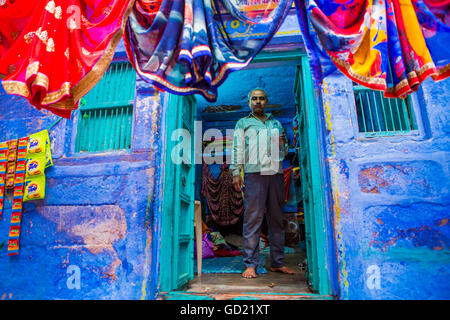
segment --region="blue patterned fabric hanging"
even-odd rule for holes
[[[163,0],[157,1],[137,0],[126,26],[125,44],[128,56],[140,77],[163,91],[184,95],[200,94],[209,101],[217,101],[217,89],[225,80],[230,72],[245,68],[257,53],[269,42],[280,26],[294,0],[260,0],[248,1],[226,0]],[[243,31],[238,38],[230,36],[238,27]]]

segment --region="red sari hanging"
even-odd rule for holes
[[[0,77],[6,93],[24,96],[36,109],[46,109],[59,116],[70,118],[72,110],[77,108],[79,99],[95,86],[101,78],[112,60],[115,49],[123,34],[124,26],[133,4],[135,0],[0,0]]]

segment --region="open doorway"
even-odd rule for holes
[[[326,251],[319,246],[326,243],[325,229],[319,227],[326,210],[319,200],[323,195],[323,183],[316,154],[318,146],[314,96],[309,68],[306,57],[288,51],[283,58],[271,58],[269,54],[260,54],[248,68],[231,74],[219,90],[219,99],[215,104],[196,97],[196,113],[191,116],[197,120],[196,125],[178,121],[174,126],[201,130],[201,156],[203,161],[196,160],[196,165],[187,169],[177,169],[173,171],[194,175],[191,186],[182,197],[177,197],[177,193],[165,190],[164,216],[169,215],[174,222],[181,211],[166,213],[180,199],[188,221],[180,221],[164,226],[163,216],[162,253],[168,257],[161,260],[160,287],[169,291],[176,289],[187,293],[206,294],[235,294],[240,293],[309,295],[313,293],[324,296],[331,296],[329,275],[325,269]],[[245,279],[240,276],[244,268],[242,257],[242,227],[243,205],[242,199],[231,198],[226,190],[230,175],[228,167],[230,160],[232,141],[232,130],[239,119],[249,114],[250,110],[247,104],[247,93],[256,87],[263,87],[268,93],[269,105],[266,111],[280,121],[286,131],[289,147],[289,153],[283,162],[286,204],[283,210],[285,218],[285,263],[296,271],[296,275],[286,275],[268,271],[270,244],[267,239],[267,225],[264,221],[260,244],[260,264],[257,270],[259,276],[255,279]],[[193,219],[194,201],[201,204],[202,236],[202,262],[201,275],[197,273],[196,249],[192,223]],[[168,277],[172,277],[184,262],[186,271],[177,279],[172,279],[172,285],[167,285]],[[167,261],[178,251],[177,263]],[[216,154],[218,144],[222,147],[221,154]],[[211,163],[211,158],[223,160],[218,163]],[[178,226],[182,226],[186,234],[181,234]],[[185,249],[181,259],[180,250],[184,245]],[[179,114],[180,119],[190,118]],[[191,237],[187,235],[188,230],[192,230]],[[172,173],[170,179],[178,179]],[[169,250],[170,245],[178,248]]]

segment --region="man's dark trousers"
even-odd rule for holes
[[[270,247],[270,267],[279,267],[284,266],[284,243],[285,239],[284,232],[284,225],[282,209],[284,205],[284,179],[281,173],[266,175],[259,173],[246,173],[244,176],[244,204],[245,208],[243,225],[244,263],[246,267],[257,267],[259,260],[259,248],[260,236],[264,213],[267,207],[266,218],[268,229],[268,235]]]

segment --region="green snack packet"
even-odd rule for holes
[[[40,199],[44,199],[45,195],[45,186],[46,182],[45,175],[41,175],[32,178],[25,181],[24,195],[23,202]]]

